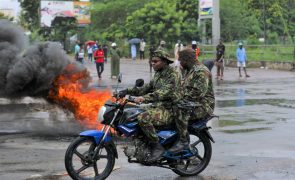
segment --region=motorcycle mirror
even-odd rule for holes
[[[137,79],[135,83],[135,86],[138,87],[142,87],[144,84],[144,80],[142,79]]]
[[[121,83],[122,81],[122,73],[119,73],[118,78],[118,83]]]

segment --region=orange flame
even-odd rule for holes
[[[86,70],[76,72],[74,65],[70,64],[66,68],[64,73],[56,78],[53,84],[53,88],[49,91],[49,99],[74,113],[75,118],[83,125],[89,128],[97,128],[103,127],[97,120],[98,111],[104,104],[107,100],[111,99],[111,94],[109,90],[104,90],[100,91],[93,89],[89,89],[88,85],[91,79],[88,71]]]

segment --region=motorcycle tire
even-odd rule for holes
[[[109,176],[113,169],[115,162],[115,156],[110,146],[104,145],[101,147],[97,156],[93,162],[90,158],[94,151],[97,147],[93,138],[91,137],[78,137],[71,143],[66,152],[65,157],[65,166],[67,171],[71,178],[75,180],[98,179],[105,179]],[[99,169],[101,164],[106,166],[102,169]]]
[[[173,166],[173,167],[172,171],[181,176],[192,176],[196,175],[200,173],[206,168],[210,161],[212,154],[212,148],[211,143],[207,136],[201,132],[200,133],[194,132],[195,133],[190,133],[190,144],[191,148],[195,150],[197,152],[196,156],[189,158],[191,159],[186,160],[182,160],[182,164]]]

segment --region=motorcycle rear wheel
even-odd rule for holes
[[[91,137],[78,137],[71,143],[66,152],[65,157],[65,166],[67,171],[71,178],[75,180],[106,179],[112,171],[115,163],[115,158],[114,154],[109,146],[104,146],[100,147],[99,153],[95,158],[95,160],[91,160],[91,156],[93,155],[94,151],[97,147],[93,138]]]
[[[197,153],[197,154],[189,159],[185,160],[182,160],[181,165],[176,165],[172,171],[181,176],[192,176],[196,175],[200,173],[206,168],[210,161],[212,154],[212,148],[210,140],[202,133],[190,133],[190,144],[191,148],[198,152]]]

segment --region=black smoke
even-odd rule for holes
[[[65,52],[58,43],[47,42],[39,43],[28,47],[28,39],[23,30],[19,27],[6,20],[0,20],[0,92],[0,96],[5,97],[42,96],[46,96],[55,78],[62,73],[66,66],[70,64],[71,62]]]

